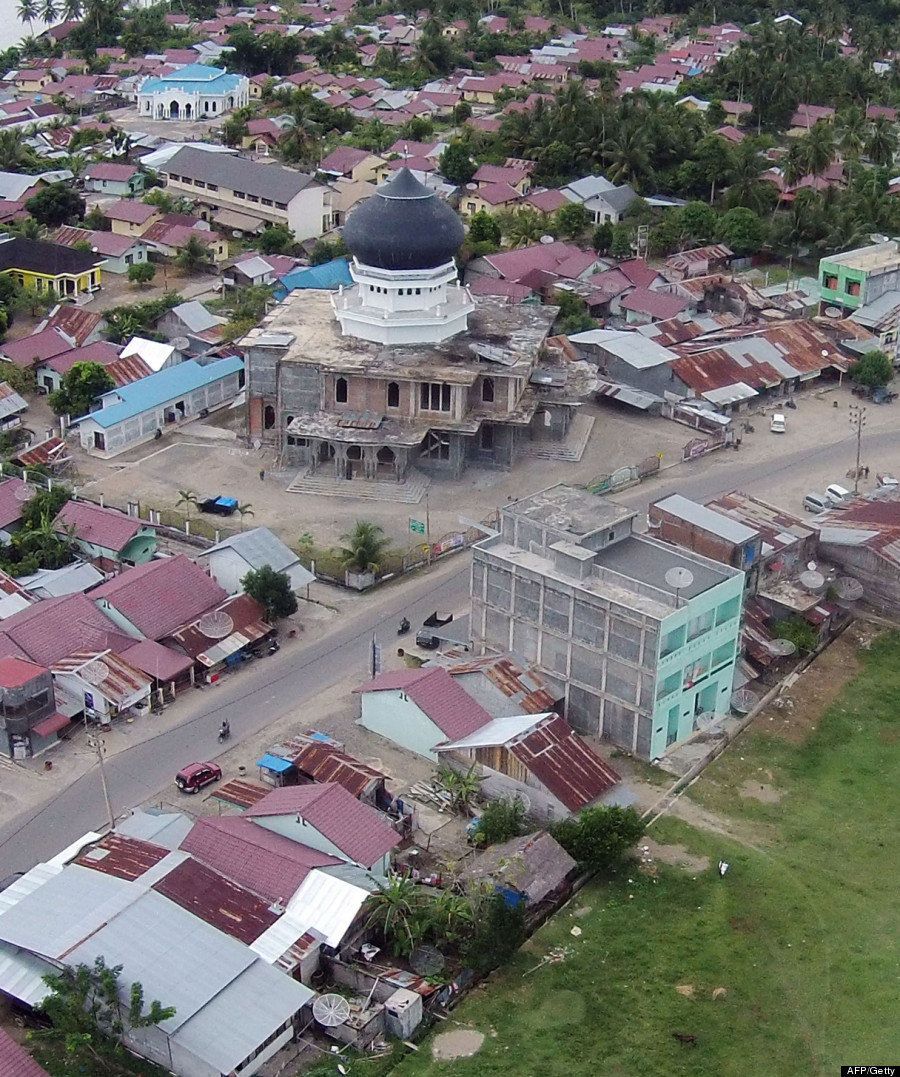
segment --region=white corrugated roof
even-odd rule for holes
[[[291,917],[296,923],[305,923],[304,933],[310,931],[321,936],[329,946],[338,946],[369,894],[367,890],[315,868],[308,875],[288,903],[286,915]]]
[[[468,748],[502,745],[507,743],[526,732],[545,719],[552,716],[548,713],[511,716],[496,718],[467,737],[438,746],[438,750],[445,749]]]

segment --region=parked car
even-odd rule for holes
[[[770,431],[774,433],[786,433],[786,419],[784,413],[774,413],[771,420],[770,427]]]
[[[803,506],[805,510],[816,514],[824,512],[833,506],[826,495],[821,493],[808,493],[803,500]]]
[[[837,483],[833,483],[826,487],[825,493],[829,500],[831,507],[838,508],[846,507],[847,503],[854,497],[850,491]]]
[[[238,504],[238,500],[230,497],[218,496],[206,499],[198,504],[201,512],[223,516],[230,516],[237,510]]]
[[[193,794],[198,792],[207,785],[219,781],[222,776],[222,770],[218,765],[212,762],[196,762],[188,765],[178,772],[174,782],[181,792],[188,794]]]
[[[875,404],[888,404],[893,402],[898,396],[898,392],[890,390],[885,387],[876,387],[872,393],[872,399]]]

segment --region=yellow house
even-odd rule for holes
[[[96,254],[75,249],[49,242],[15,237],[0,240],[0,275],[10,276],[22,286],[35,288],[38,292],[52,292],[61,297],[74,297],[99,290],[101,286],[101,269],[104,259]]]
[[[140,237],[150,228],[162,219],[162,212],[158,207],[134,200],[122,200],[104,208],[103,212],[111,224],[111,231],[115,234],[136,238]]]
[[[507,184],[494,184],[483,187],[474,192],[464,191],[459,207],[462,216],[469,217],[476,213],[483,211],[490,213],[496,213],[514,208],[521,200],[521,194]]]
[[[46,70],[19,70],[13,80],[16,87],[26,92],[38,92],[42,90],[53,82],[50,72]]]
[[[349,179],[354,181],[375,182],[383,169],[385,172],[387,163],[384,158],[368,151],[348,146],[339,146],[324,158],[317,167],[317,172],[329,179]]]

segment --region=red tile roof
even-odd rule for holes
[[[268,900],[286,904],[313,869],[341,864],[340,860],[270,831],[245,817],[204,817],[195,824],[179,846],[198,860],[240,885]]]
[[[184,555],[152,561],[130,569],[92,591],[92,598],[106,602],[124,616],[147,638],[158,640],[227,599],[227,593],[196,564]]]
[[[563,717],[555,716],[509,747],[510,752],[561,802],[571,811],[579,811],[615,787],[621,780],[617,772],[584,741],[574,733]]]
[[[139,878],[168,855],[169,850],[154,843],[111,831],[79,856],[74,862],[84,867],[122,879],[132,881]]]
[[[330,782],[337,783],[358,799],[362,796],[373,782],[379,783],[384,781],[386,777],[383,773],[359,761],[332,745],[311,742],[306,744],[287,745],[287,749],[294,749],[290,758],[297,769],[317,782],[326,783]]]
[[[33,492],[33,488],[19,478],[8,478],[0,483],[0,529],[4,529],[20,520],[25,504]]]
[[[348,146],[340,146],[322,160],[319,165],[319,171],[334,172],[342,175],[351,173],[351,170],[373,155],[368,151]]]
[[[84,542],[117,552],[121,551],[145,525],[141,520],[110,508],[103,508],[90,502],[69,500],[63,507],[54,521],[54,529],[61,532],[66,528],[72,528],[76,538]]]
[[[648,315],[655,319],[660,320],[671,318],[688,308],[691,304],[690,300],[668,293],[642,288],[637,288],[621,300],[621,307],[625,310]]]
[[[12,656],[0,658],[0,687],[7,688],[15,688],[23,686],[42,674],[48,672],[46,668],[29,660]]]
[[[49,1077],[48,1072],[35,1061],[4,1029],[0,1028],[0,1077]]]
[[[246,817],[251,818],[284,815],[298,815],[317,830],[355,863],[369,868],[398,844],[399,836],[374,809],[360,802],[343,786],[331,782],[298,786],[284,786],[276,788],[246,811]]]
[[[25,610],[19,611],[3,621],[0,630],[5,639],[0,645],[0,653],[20,653],[38,663],[48,667],[76,651],[92,648],[100,650],[111,648],[115,650],[125,637],[88,597],[82,594],[44,600]]]
[[[133,644],[124,644],[116,648],[116,653],[132,667],[160,681],[168,681],[175,680],[193,666],[193,660],[189,657],[179,653],[152,640],[142,640]]]
[[[103,208],[104,215],[109,219],[138,224],[144,223],[154,215],[159,215],[161,211],[158,207],[139,202],[127,200],[121,200]]]
[[[425,667],[417,670],[399,670],[381,674],[357,690],[362,693],[389,690],[402,690],[441,731],[448,739],[455,740],[469,736],[492,720],[492,716],[454,681],[446,669],[439,667]]]
[[[615,268],[625,275],[632,285],[638,287],[649,287],[659,276],[658,272],[648,265],[643,259],[635,258],[618,264]]]
[[[247,945],[252,943],[279,919],[279,914],[271,912],[269,903],[196,860],[187,859],[154,884],[153,889],[205,922]]]
[[[77,362],[97,362],[107,367],[117,359],[121,350],[119,346],[107,341],[97,341],[87,345],[71,349],[54,356],[41,366],[47,367],[62,375],[68,372]]]
[[[99,162],[89,165],[85,172],[85,176],[90,179],[126,182],[136,175],[139,171],[136,165],[130,164],[103,162]]]
[[[0,353],[17,366],[27,369],[36,365],[40,362],[70,349],[73,344],[55,328],[48,328],[28,336],[0,345]]]

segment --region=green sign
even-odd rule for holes
[[[426,527],[424,522],[416,519],[410,518],[409,523],[409,529],[411,532],[423,535],[426,533]]]

